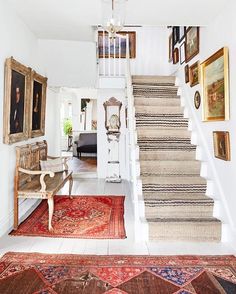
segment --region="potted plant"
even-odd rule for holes
[[[63,126],[63,130],[65,135],[68,136],[68,152],[72,146],[73,137],[72,134],[72,123],[71,119],[65,119]]]

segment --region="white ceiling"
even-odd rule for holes
[[[80,40],[87,41],[92,40],[93,37],[91,25],[101,24],[101,0],[11,0],[6,0],[27,25],[35,34],[39,38],[51,39]],[[230,1],[236,0],[128,0],[126,12],[126,24],[135,25],[150,25],[154,26],[165,25],[208,25]]]

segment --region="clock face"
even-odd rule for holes
[[[109,122],[110,124],[110,128],[113,129],[118,129],[119,127],[119,119],[117,115],[113,114],[110,118]]]

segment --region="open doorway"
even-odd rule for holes
[[[73,89],[63,88],[61,91],[61,152],[62,156],[69,156],[72,158],[69,162],[69,168],[73,171],[74,175],[93,175],[95,178],[97,171],[97,101],[96,92],[91,90]]]

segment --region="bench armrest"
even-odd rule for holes
[[[66,172],[69,168],[68,167],[67,161],[72,159],[70,158],[72,157],[66,156],[61,157],[47,156],[48,159],[58,159],[59,158],[63,160],[64,169]]]
[[[26,174],[31,175],[40,175],[40,180],[41,188],[40,192],[46,192],[46,184],[44,180],[44,177],[47,175],[51,176],[49,177],[54,177],[55,175],[55,173],[51,171],[43,171],[29,170],[21,168],[18,168],[19,171]]]

